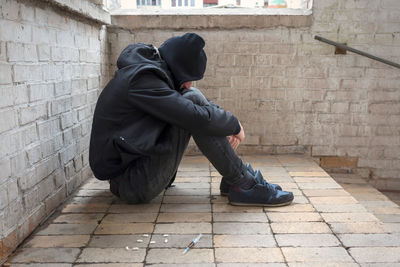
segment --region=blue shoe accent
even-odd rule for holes
[[[246,190],[242,189],[237,186],[231,186],[228,197],[230,204],[234,205],[243,206],[282,206],[289,205],[293,201],[294,197],[292,192],[277,190],[269,184],[255,184],[252,189]]]
[[[268,184],[275,188],[277,190],[282,190],[281,186],[277,184],[269,184],[263,177],[260,171],[258,170],[254,170],[250,164],[251,163],[246,163],[245,166],[246,166],[249,173],[254,177],[258,184]],[[225,178],[223,177],[222,177],[220,185],[220,194],[224,196],[226,196],[229,194],[229,190],[231,186],[229,183],[227,183]]]

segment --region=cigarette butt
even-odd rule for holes
[[[137,247],[132,247],[126,246],[125,249],[130,251],[133,250],[139,250],[139,248]]]
[[[147,234],[143,234],[143,237],[149,237],[149,235]]]
[[[164,243],[168,243],[168,239],[166,239],[165,238]]]
[[[170,236],[167,234],[162,235],[165,237],[166,237]]]
[[[157,242],[155,241],[150,241],[150,244],[155,244]]]
[[[138,243],[142,243],[144,241],[140,239],[137,240]]]

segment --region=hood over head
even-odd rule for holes
[[[156,48],[152,45],[145,44],[141,43],[134,43],[136,44],[131,44],[126,47],[121,53],[117,61],[117,65],[118,69],[122,69],[122,68],[136,64],[155,64],[159,59],[158,53]]]
[[[194,81],[202,79],[206,68],[207,58],[203,49],[205,45],[205,42],[202,37],[194,33],[187,33],[182,36],[173,37],[168,39],[160,46],[159,51],[162,57],[167,64],[173,76],[175,88],[178,89],[184,83],[190,81]]]

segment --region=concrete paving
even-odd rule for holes
[[[185,266],[189,267],[306,266],[400,266],[400,208],[381,194],[362,183],[343,183],[344,178],[337,178],[344,188],[311,159],[304,156],[288,155],[272,156],[245,156],[244,161],[252,163],[253,167],[261,170],[268,181],[279,184],[285,189],[294,193],[295,199],[292,205],[278,208],[240,207],[229,205],[226,197],[220,196],[219,189],[220,176],[204,157],[185,157],[178,172],[174,187],[165,191],[150,203],[139,205],[126,205],[108,191],[108,183],[91,178],[37,230],[31,235],[9,259],[5,266],[28,266],[55,267],[86,266],[98,267],[103,266],[155,266],[160,267]],[[187,254],[183,254],[184,249],[200,232],[204,236]]]

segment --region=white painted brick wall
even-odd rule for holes
[[[108,66],[108,44],[99,44],[107,41],[106,29],[100,25],[83,20],[76,15],[63,16],[64,10],[55,10],[49,5],[27,0],[0,0],[0,171],[0,240],[6,237],[16,229],[19,233],[15,244],[9,244],[11,249],[24,239],[30,232],[82,182],[91,175],[88,166],[88,148],[93,106],[101,88],[108,79],[109,68],[100,79],[100,65]],[[68,165],[74,166],[74,170],[79,176],[73,183],[69,182]],[[12,251],[2,250],[2,256]],[[80,53],[88,55],[80,58]]]

